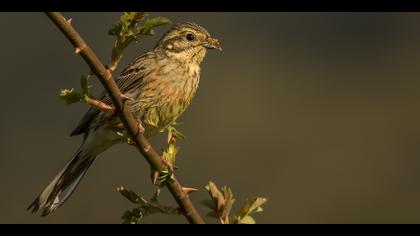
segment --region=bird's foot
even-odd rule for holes
[[[119,122],[119,123],[112,125],[111,128],[112,129],[120,136],[125,138],[126,139],[126,143],[130,145],[135,145],[135,141],[128,135],[122,122]],[[138,123],[138,126],[137,135],[143,135],[145,131],[145,128],[140,124],[142,123]]]

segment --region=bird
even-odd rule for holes
[[[128,98],[126,101],[131,113],[144,127],[143,135],[147,138],[154,136],[176,121],[179,116],[187,109],[196,93],[200,79],[200,66],[208,50],[213,49],[221,50],[219,40],[211,36],[207,30],[198,24],[190,22],[177,23],[163,35],[154,48],[134,59],[120,74],[115,81],[124,97]],[[120,126],[121,122],[117,116],[111,116],[104,111],[91,107],[82,118],[77,126],[70,135],[83,135],[83,142],[70,161],[53,179],[48,185],[29,206],[27,210],[33,213],[39,213],[44,217],[49,215],[62,205],[72,194],[98,155],[102,153],[115,144],[126,142],[128,137],[124,133],[124,128]],[[107,93],[103,92],[99,101],[109,104],[113,104]]]

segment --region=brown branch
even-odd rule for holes
[[[47,13],[47,15],[55,24],[73,45],[77,54],[81,55],[89,66],[91,70],[97,77],[100,81],[109,95],[113,103],[114,108],[132,140],[149,164],[156,170],[163,171],[164,167],[161,158],[145,137],[139,131],[139,124],[135,119],[126,104],[122,98],[121,93],[110,72],[98,58],[91,48],[86,43],[78,33],[74,29],[68,21],[59,13],[53,12]],[[182,210],[182,214],[187,218],[190,223],[199,224],[205,223],[204,221],[195,208],[189,198],[188,193],[184,192],[182,186],[173,175],[173,180],[166,185]]]

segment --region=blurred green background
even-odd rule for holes
[[[209,180],[232,187],[239,206],[247,197],[261,195],[270,198],[263,213],[255,216],[258,223],[420,223],[420,44],[420,14],[410,13],[152,13],[170,18],[173,22],[192,21],[202,25],[221,42],[223,52],[210,52],[203,63],[200,87],[191,107],[179,120],[183,125],[179,127],[188,138],[182,142],[177,164],[182,168],[176,173],[183,184],[203,190],[191,196],[195,204],[209,197],[203,188]],[[54,176],[69,161],[82,138],[68,136],[88,107],[81,104],[66,106],[57,96],[61,88],[79,88],[79,77],[89,69],[61,33],[43,13],[0,13],[1,74],[0,159],[1,186],[0,223],[120,223],[122,212],[134,206],[116,192],[116,187],[123,185],[147,196],[154,192],[149,179],[150,168],[133,147],[118,144],[98,158],[77,190],[67,203],[48,218],[39,218],[24,210]],[[121,13],[66,13],[74,26],[104,61],[108,60],[114,39],[106,33]],[[120,66],[120,70],[138,55],[152,48],[158,39],[170,26],[158,28],[157,35],[130,46]],[[186,223],[183,217],[155,215],[144,219],[144,223]],[[164,191],[162,201],[168,204],[175,204],[168,192]],[[165,135],[152,139],[159,150]],[[207,209],[198,205],[200,213],[207,214]],[[94,83],[97,93],[102,89],[98,83]]]

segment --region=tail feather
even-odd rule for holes
[[[41,216],[47,216],[63,204],[72,194],[94,160],[96,157],[89,152],[84,151],[81,148],[75,155],[74,157],[63,169],[50,183],[45,189],[34,201],[27,209],[33,213],[37,213],[41,211]]]

